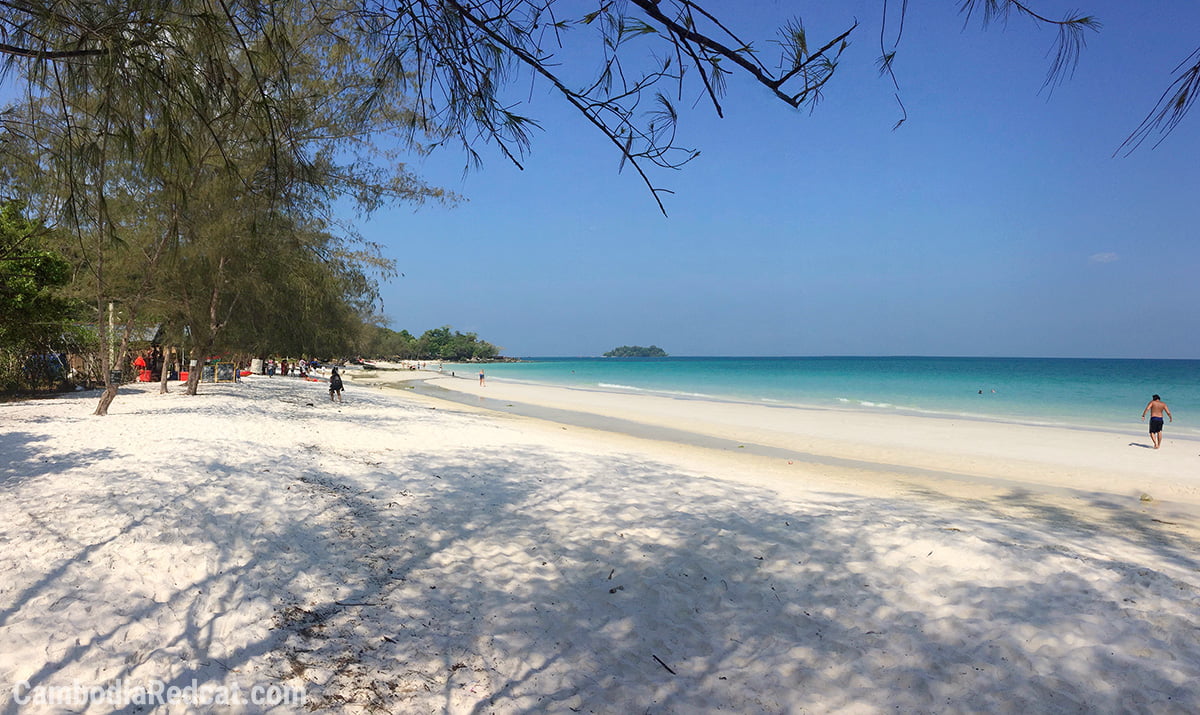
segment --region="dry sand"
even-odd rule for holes
[[[880,422],[838,412],[754,411],[730,405],[623,397],[458,380],[454,386],[475,406],[434,400],[401,387],[369,387],[414,374],[384,373],[381,378],[348,380],[345,405],[330,404],[325,385],[288,378],[251,378],[241,385],[204,386],[202,396],[156,395],[154,386],[125,389],[106,418],[92,417],[94,394],[0,406],[0,712],[109,712],[118,706],[86,699],[66,706],[37,703],[68,687],[199,688],[201,697],[279,695],[285,687],[304,692],[305,705],[145,706],[159,711],[564,712],[1200,712],[1200,581],[1196,444],[1169,439],[1160,452],[1129,445],[1147,441],[1135,424],[1127,435],[908,418]],[[573,411],[557,424],[512,414],[537,405]]]

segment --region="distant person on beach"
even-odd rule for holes
[[[485,374],[483,369],[481,369],[478,376],[479,378],[479,384],[481,387],[485,386]]]
[[[342,400],[341,394],[343,389],[343,382],[341,376],[339,375],[337,367],[333,367],[329,380],[329,388],[331,401],[334,401],[336,394],[336,401],[340,403]]]
[[[1167,405],[1161,401],[1160,397],[1156,393],[1143,411],[1142,418],[1144,421],[1148,411],[1150,415],[1149,432],[1153,445],[1154,449],[1160,449],[1162,439],[1163,417],[1164,413],[1169,421],[1173,422],[1173,418]]]

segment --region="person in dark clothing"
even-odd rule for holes
[[[338,372],[338,368],[334,367],[329,378],[329,388],[331,401],[335,400],[335,394],[337,403],[342,401],[341,395],[343,388],[343,382],[341,377]]]
[[[1149,431],[1154,449],[1160,449],[1162,440],[1163,419],[1164,413],[1168,419],[1173,422],[1173,418],[1169,409],[1165,403],[1161,400],[1159,395],[1155,394],[1142,412],[1142,418],[1144,421],[1148,411],[1151,416],[1149,424]]]

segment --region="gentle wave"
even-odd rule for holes
[[[875,402],[867,400],[855,400],[844,398],[837,398],[837,401],[844,404],[858,405],[864,407],[891,409],[897,407],[894,404],[885,402]]]
[[[608,389],[613,389],[663,395],[681,396],[697,398],[716,399],[713,395],[702,393],[656,389],[650,389],[620,384],[610,383],[598,383],[597,387]]]
[[[937,419],[961,419],[971,421],[1026,425],[1036,427],[1070,427],[1087,430],[1095,429],[1108,430],[1114,429],[1112,424],[1065,424],[1060,420],[1024,415],[1002,415],[953,410],[935,410],[909,406],[901,406],[888,403],[875,403],[870,401],[845,398],[837,398],[838,402],[852,409],[859,407],[875,409],[879,408],[893,410],[898,413]],[[1185,439],[1193,439],[1200,434],[1200,430],[1176,429],[1176,435]]]
[[[624,394],[740,402],[776,407],[831,408],[1029,423],[1140,430],[1137,419],[1150,394],[1160,393],[1179,415],[1200,414],[1200,360],[1118,360],[1096,359],[883,357],[751,358],[669,358],[643,361],[576,358],[551,358],[488,366],[489,376]],[[1186,424],[1173,426],[1171,434],[1194,434],[1197,430]]]

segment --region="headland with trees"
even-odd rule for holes
[[[628,358],[632,357],[641,358],[650,358],[669,357],[668,353],[658,346],[652,345],[647,347],[637,346],[621,346],[607,352],[603,353],[603,357],[611,357]]]

